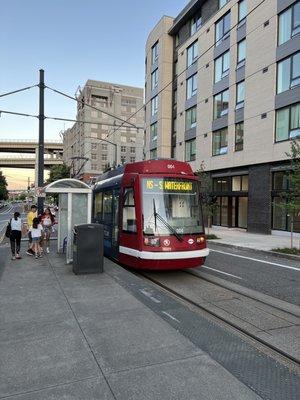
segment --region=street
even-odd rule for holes
[[[209,243],[210,253],[206,260],[205,265],[200,268],[211,274],[223,279],[257,291],[288,302],[299,305],[300,293],[300,262],[270,255],[263,255],[252,250],[240,250],[222,247],[213,243]]]
[[[6,228],[8,222],[13,215],[13,213],[17,211],[21,213],[21,217],[23,221],[26,216],[26,214],[22,213],[23,209],[23,204],[19,203],[12,203],[0,210],[0,244],[2,239],[5,232],[5,228]]]

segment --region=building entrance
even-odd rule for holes
[[[247,228],[248,202],[248,197],[244,196],[219,196],[216,203],[217,205],[214,211],[213,220],[213,225],[242,228]]]

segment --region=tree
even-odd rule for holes
[[[300,139],[294,139],[291,143],[291,148],[289,153],[286,153],[290,160],[290,164],[288,169],[285,174],[288,181],[288,189],[284,191],[281,195],[282,201],[282,206],[285,210],[286,214],[290,217],[291,231],[291,248],[293,248],[293,238],[294,222],[295,216],[300,215]]]
[[[3,174],[1,170],[0,172],[0,200],[6,200],[8,197],[7,183],[6,178]]]
[[[70,177],[70,173],[71,167],[63,163],[63,164],[51,166],[50,173],[47,183],[50,183],[60,179],[68,178]]]
[[[213,195],[213,187],[211,175],[205,169],[205,165],[202,160],[199,171],[196,171],[196,175],[198,175],[200,179],[200,191],[202,203],[202,207],[204,214],[207,218],[207,234],[209,234],[209,229],[211,226],[212,217],[215,211],[218,206],[216,202],[216,196]]]

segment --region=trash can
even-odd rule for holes
[[[76,275],[79,274],[83,274],[98,273],[103,272],[103,226],[99,224],[94,224],[86,224],[76,225],[74,228],[73,251],[73,271]]]

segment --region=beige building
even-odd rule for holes
[[[300,136],[300,1],[292,0],[261,1],[257,0],[191,0],[176,18],[163,17],[153,29],[147,40],[146,51],[146,158],[170,157],[189,162],[196,172],[202,163],[211,174],[218,206],[213,219],[215,225],[246,228],[250,231],[267,233],[279,230],[288,230],[290,222],[281,205],[280,190],[284,189],[286,184],[283,172],[287,165],[287,153],[290,148],[290,139]],[[300,217],[298,215],[295,228],[300,232]]]
[[[64,132],[64,159],[71,168],[71,174],[85,180],[89,179],[102,173],[107,167],[143,159],[144,131],[143,89],[134,87],[91,80],[88,80],[82,90],[78,93],[77,122],[72,127]]]

